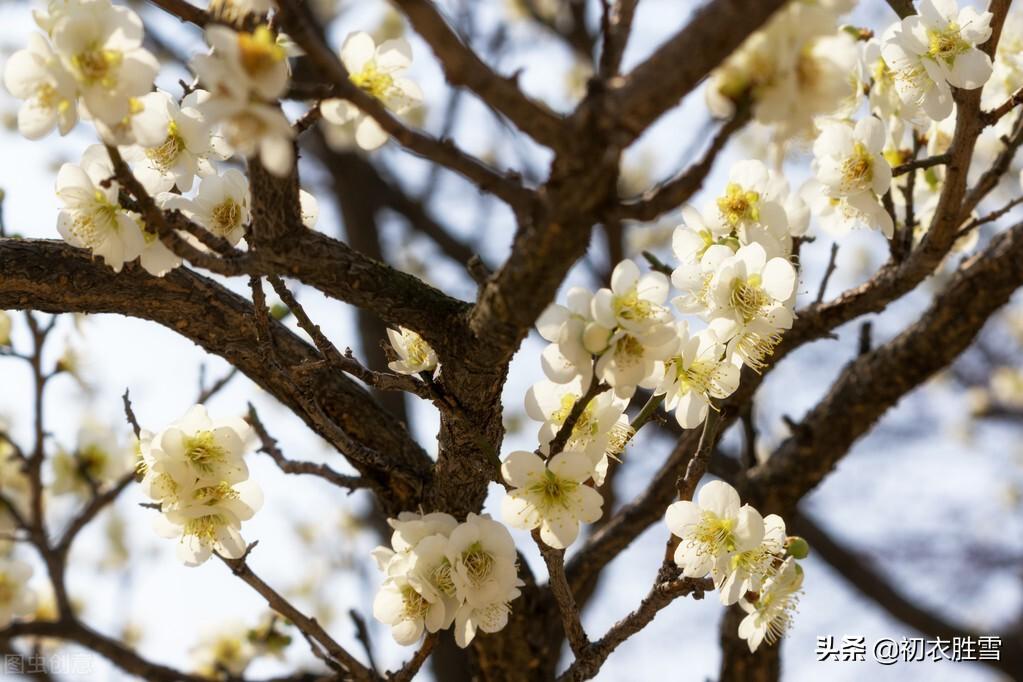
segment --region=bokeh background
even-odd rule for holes
[[[975,632],[994,633],[1018,629],[1023,608],[1023,451],[1019,419],[983,417],[986,406],[1023,399],[1009,380],[1018,377],[1023,311],[1010,309],[998,317],[959,363],[899,403],[804,502],[801,510],[916,605]],[[69,586],[86,622],[111,635],[128,635],[145,657],[190,669],[201,641],[216,631],[254,625],[267,613],[261,599],[216,560],[193,570],[176,562],[173,544],[154,535],[141,491],[133,487],[75,544]],[[367,618],[378,663],[393,670],[412,652],[395,646],[386,629],[371,621],[371,602],[379,580],[368,553],[381,540],[369,519],[375,512],[366,493],[347,494],[318,480],[283,475],[265,455],[252,454],[248,463],[266,495],[265,507],[242,529],[247,541],[260,540],[249,561],[257,573],[327,625],[334,636],[358,652],[350,608]],[[97,419],[129,437],[119,396],[128,388],[142,426],[156,430],[179,416],[197,399],[201,374],[210,384],[231,369],[167,329],[120,316],[63,317],[49,347],[51,359],[74,353],[78,378],[66,374],[55,380],[45,402],[52,444],[72,448],[82,420]],[[864,596],[823,560],[811,553],[798,618],[783,645],[784,680],[899,680],[988,682],[1004,678],[984,665],[944,661],[896,664],[816,662],[817,636],[863,635],[868,642],[920,635]],[[577,51],[524,15],[511,0],[449,0],[440,4],[501,73],[519,72],[521,86],[556,109],[568,111],[581,95],[586,75]],[[719,605],[712,594],[705,601],[678,600],[608,659],[599,680],[704,680],[717,676]],[[56,239],[55,170],[96,141],[91,127],[82,123],[71,135],[30,143],[13,126],[17,102],[0,94],[0,184],[7,233]],[[506,256],[514,229],[511,213],[450,173],[438,172],[390,143],[370,158],[486,263],[497,264]],[[416,59],[411,73],[427,92],[422,125],[435,134],[449,134],[470,152],[521,170],[526,177],[543,177],[548,156],[516,135],[471,95],[453,95],[426,45],[408,31]],[[857,353],[858,322],[789,356],[768,377],[754,402],[759,452],[766,453],[788,433],[782,416],[799,417],[822,396],[843,365]],[[698,91],[627,151],[626,193],[634,193],[675,172],[701,150],[714,126]],[[657,524],[611,564],[582,620],[589,633],[600,633],[637,605],[660,565],[667,529]],[[395,211],[378,214],[380,253],[389,263],[422,276],[460,298],[472,300],[476,288],[463,267]],[[213,415],[242,414],[251,400],[288,457],[346,465],[299,421],[241,375],[208,402]],[[504,451],[535,448],[535,428],[522,411],[528,385],[540,379],[540,338],[534,334],[515,357],[505,395],[507,436]],[[699,3],[685,0],[642,0],[625,59],[625,69],[639,61],[686,21]],[[385,3],[374,0],[319,0],[332,45],[356,29],[392,36],[404,29]],[[855,232],[843,237],[827,296],[864,281],[885,259],[888,247],[879,233]],[[354,310],[302,289],[300,300],[337,345],[363,354],[375,351],[379,338],[365,338]],[[671,448],[670,436],[649,428],[627,449],[617,485],[619,504],[640,491]],[[0,358],[0,412],[21,439],[30,437],[31,382],[22,365]],[[142,3],[128,3],[142,15],[158,55],[164,47],[185,55],[203,49],[200,32]],[[302,185],[320,199],[319,231],[347,238],[329,177],[314,153],[303,153]],[[935,288],[934,281],[870,320],[875,343],[883,342],[918,316]],[[677,212],[655,224],[627,225],[622,243],[627,257],[649,248],[667,260]],[[30,2],[0,2],[0,60],[24,43],[33,26]],[[834,238],[820,232],[802,251],[800,305],[815,297]],[[725,151],[695,203],[707,202],[734,159],[764,157],[763,142],[754,129],[745,133]],[[599,287],[610,268],[608,242],[599,232],[585,260],[574,269],[568,282]],[[246,672],[258,679],[315,663],[299,635],[281,659],[257,659]],[[411,430],[428,451],[435,450],[437,420],[431,406],[408,399]],[[881,0],[868,0],[851,15],[848,23],[881,29],[895,17]],[[177,95],[188,72],[168,61],[156,85]],[[809,152],[804,147],[785,167],[794,188],[808,177]],[[544,566],[527,534],[514,532],[519,546],[540,575]],[[89,679],[118,681],[123,676],[98,658]],[[76,509],[74,498],[56,497],[51,508],[56,520]],[[23,319],[13,312],[15,345],[28,342]],[[740,433],[726,435],[723,448],[739,449]],[[590,2],[590,30],[596,27],[599,3]],[[1001,377],[993,395],[991,373]]]

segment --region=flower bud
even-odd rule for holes
[[[797,536],[791,536],[786,539],[785,549],[786,547],[786,555],[799,559],[805,559],[809,553],[809,546],[805,539]]]

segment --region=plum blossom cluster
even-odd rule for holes
[[[774,514],[765,517],[748,504],[741,505],[739,495],[733,487],[721,481],[711,481],[700,489],[696,501],[678,501],[669,506],[665,519],[670,532],[679,539],[673,558],[686,578],[703,578],[710,575],[724,605],[739,604],[748,615],[739,624],[738,635],[747,641],[750,651],[755,651],[765,640],[769,645],[776,643],[789,627],[797,606],[803,581],[803,570],[796,560],[807,556],[806,542],[799,537],[787,537],[784,519]]]
[[[113,5],[109,0],[65,0],[61,2],[49,2],[46,9],[35,13],[36,23],[44,33],[31,34],[26,49],[16,52],[8,61],[4,74],[5,85],[12,95],[24,102],[18,113],[18,126],[21,133],[30,139],[37,139],[57,128],[62,135],[67,134],[81,117],[93,121],[101,132],[120,127],[134,113],[138,99],[150,91],[159,69],[158,61],[143,46],[143,25],[137,14],[126,7]]]
[[[92,122],[104,144],[115,146],[147,194],[165,211],[177,210],[193,222],[236,247],[245,234],[250,217],[249,183],[244,174],[232,168],[221,172],[215,163],[237,156],[259,164],[275,175],[288,176],[294,165],[294,129],[279,104],[288,94],[291,78],[289,59],[296,51],[286,36],[276,33],[265,20],[274,5],[268,0],[216,0],[209,9],[218,19],[204,31],[210,52],[194,56],[189,65],[197,80],[180,99],[153,87],[160,64],[143,46],[143,24],[136,13],[109,0],[53,0],[34,15],[42,32],[30,35],[27,47],[11,56],[4,69],[4,86],[22,102],[18,115],[18,130],[29,139],[39,139],[55,129],[65,136],[81,118]],[[88,249],[116,272],[135,259],[152,275],[162,276],[182,263],[153,225],[147,225],[135,207],[126,205],[106,150],[99,144],[87,150],[78,164],[65,164],[58,174],[56,191],[62,207],[57,230],[72,246]],[[411,64],[411,50],[405,39],[391,40],[377,46],[369,35],[358,31],[347,38],[340,53],[354,84],[399,116],[417,107],[424,98],[419,86],[402,74]],[[389,137],[374,120],[345,100],[329,99],[322,106],[326,135],[334,147],[353,143],[368,151],[381,146]],[[307,228],[315,222],[315,199],[302,192],[303,218]],[[196,248],[206,249],[193,235],[180,234]]]
[[[730,117],[745,98],[752,98],[752,115],[756,121],[770,127],[780,137],[812,135],[814,117],[839,111],[851,112],[856,106],[856,79],[858,51],[854,38],[838,26],[839,17],[854,6],[854,0],[795,0],[777,12],[763,28],[752,35],[713,73],[706,92],[708,106],[713,114],[720,117]]]
[[[960,8],[955,0],[919,0],[917,13],[890,24],[877,38],[871,31],[840,24],[840,18],[854,6],[848,0],[792,1],[754,34],[713,74],[707,89],[708,105],[719,118],[734,115],[739,105],[750,105],[753,119],[769,128],[773,145],[781,154],[794,138],[813,138],[813,178],[801,188],[799,194],[825,230],[837,236],[861,225],[892,239],[897,229],[895,208],[905,202],[910,173],[903,174],[894,192],[892,167],[911,160],[924,139],[927,153],[935,156],[948,151],[956,121],[952,89],[974,90],[985,86],[982,103],[990,108],[1006,100],[1023,85],[1017,50],[1023,32],[1010,17],[995,62],[980,48],[990,36],[992,13],[972,6]],[[913,184],[917,237],[926,232],[934,215],[943,171],[933,167],[911,172],[923,176]],[[1007,117],[983,132],[977,150],[980,156],[997,154],[999,137],[1009,132],[1011,120]]]
[[[241,523],[251,518],[262,505],[262,493],[257,484],[249,479],[249,471],[243,457],[250,435],[250,426],[240,418],[212,420],[203,405],[195,405],[179,419],[158,433],[144,431],[140,434],[138,471],[143,474],[142,489],[159,507],[160,514],[154,517],[154,530],[163,537],[178,540],[177,556],[187,566],[196,566],[205,562],[214,551],[225,558],[241,558],[247,546],[240,533]]]
[[[390,627],[394,638],[400,645],[412,645],[426,632],[433,633],[452,627],[457,646],[467,647],[479,631],[491,633],[501,630],[507,624],[512,602],[519,596],[522,582],[518,577],[517,555],[512,537],[503,525],[485,515],[470,514],[462,524],[451,515],[437,512],[427,514],[403,512],[397,518],[387,521],[393,530],[390,547],[379,546],[372,554],[385,578],[374,600],[373,611],[375,618]]]
[[[611,461],[619,457],[636,432],[625,412],[638,388],[648,388],[654,396],[651,409],[662,403],[683,428],[696,428],[706,421],[715,400],[725,399],[737,389],[742,367],[761,372],[794,318],[797,273],[791,261],[793,238],[805,233],[809,213],[798,195],[791,192],[786,180],[757,160],[735,163],[726,186],[709,210],[683,209],[684,223],[676,229],[672,245],[679,265],[670,275],[657,270],[645,273],[631,259],[619,263],[612,273],[610,287],[594,292],[575,286],[567,292],[566,304],[552,304],[536,322],[540,335],[550,343],[542,354],[542,366],[547,378],[531,388],[526,397],[526,413],[540,424],[537,452],[516,451],[506,457],[501,470],[509,491],[502,503],[503,518],[510,526],[538,531],[543,543],[559,549],[569,546],[578,536],[581,523],[592,523],[601,517],[603,499],[595,488],[603,484]],[[701,318],[703,329],[690,328],[688,320],[677,319],[674,310]],[[669,302],[672,284],[680,293]]]
[[[412,63],[411,47],[406,39],[400,38],[384,41],[378,46],[370,35],[364,32],[356,32],[348,36],[342,46],[340,56],[353,84],[376,99],[389,110],[398,115],[404,115],[421,106],[424,96],[418,84],[403,75]],[[325,135],[330,145],[336,149],[346,149],[355,146],[367,151],[377,149],[387,141],[388,135],[376,120],[347,100],[332,98],[321,103]]]

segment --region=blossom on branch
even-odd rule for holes
[[[540,538],[549,546],[556,549],[564,549],[573,543],[578,535],[580,523],[592,523],[601,517],[603,498],[595,489],[584,484],[591,476],[593,467],[589,458],[581,452],[563,451],[546,461],[533,453],[525,451],[514,451],[506,458],[501,468],[503,479],[513,488],[502,500],[502,515],[506,523],[514,527],[528,530],[539,529]]]
[[[951,113],[953,104],[951,87],[971,90],[983,86],[992,73],[991,58],[977,47],[990,38],[992,13],[986,11],[980,12],[969,6],[959,10],[955,0],[920,0],[918,12],[889,27],[882,36],[882,57],[894,75],[895,89],[904,102],[920,107],[933,120],[942,120]]]
[[[517,556],[512,538],[504,526],[488,517],[470,513],[464,524],[444,513],[419,514],[403,511],[397,519],[388,519],[392,529],[391,548],[379,547],[373,552],[374,558],[386,577],[374,601],[373,612],[377,620],[391,626],[392,635],[399,644],[412,645],[426,632],[432,633],[454,626],[455,643],[464,648],[472,641],[478,629],[488,632],[496,632],[505,626],[510,609],[509,603],[518,597],[522,582],[517,575]]]
[[[350,82],[379,101],[388,109],[398,115],[403,115],[422,104],[424,96],[418,84],[402,75],[412,64],[411,45],[403,38],[385,41],[378,46],[368,33],[356,32],[347,37],[340,51],[341,60],[349,74]],[[325,134],[330,145],[339,149],[349,148],[354,143],[363,150],[370,151],[377,149],[387,141],[388,135],[372,117],[364,113],[354,104],[344,99],[332,98],[322,102],[321,109],[325,124]]]
[[[180,419],[157,434],[144,433],[140,440],[144,491],[160,505],[160,514],[154,519],[154,527],[161,536],[179,539],[177,555],[186,565],[195,566],[204,563],[214,551],[227,558],[240,558],[247,547],[239,532],[242,522],[249,519],[262,505],[262,494],[258,486],[251,480],[243,457],[250,435],[250,427],[241,419],[212,420],[202,405],[195,405]]]

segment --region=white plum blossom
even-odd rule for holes
[[[269,171],[279,177],[284,177],[291,171],[294,161],[294,130],[279,107],[254,100],[250,101],[228,97],[212,97],[200,104],[200,109],[210,124],[219,125],[224,145],[231,153],[240,155],[251,160],[257,159]]]
[[[468,603],[463,604],[456,613],[454,625],[454,636],[457,645],[462,648],[467,647],[475,637],[478,629],[486,633],[493,633],[502,630],[507,624],[511,610],[510,602],[521,595],[518,588],[514,588],[507,594],[508,600],[491,602],[480,607],[476,607]]]
[[[66,135],[78,122],[77,89],[74,79],[64,68],[45,38],[38,34],[30,34],[26,48],[16,52],[7,60],[4,70],[4,84],[13,97],[24,101],[18,112],[18,128],[20,133],[28,139],[39,139],[57,128],[61,135]]]
[[[738,602],[747,615],[740,623],[738,630],[739,637],[747,640],[750,651],[754,652],[766,640],[768,644],[774,644],[783,636],[790,626],[802,590],[803,570],[792,557],[786,559],[776,574],[765,582],[756,601],[751,603],[744,599]]]
[[[131,113],[133,99],[151,91],[159,66],[157,60],[143,48],[143,25],[138,15],[126,7],[116,6],[104,1],[85,3],[71,3],[61,12],[52,29],[53,46],[64,67],[76,82],[81,101],[92,117],[109,125],[115,125]]]
[[[82,496],[91,495],[94,486],[100,490],[114,483],[125,474],[131,471],[134,463],[134,453],[119,440],[118,436],[110,426],[87,418],[78,431],[76,446],[72,452],[60,450],[51,461],[55,477],[50,489],[55,494],[73,493]]]
[[[705,220],[700,211],[693,206],[686,204],[681,210],[683,221],[672,233],[672,249],[676,259],[681,263],[680,268],[699,262],[712,246],[730,244],[734,246],[733,250],[739,246],[738,240],[730,237],[732,232],[731,225],[721,220],[711,221]]]
[[[806,231],[798,200],[790,195],[788,184],[781,175],[757,160],[744,160],[733,165],[729,173],[729,180],[723,193],[716,200],[716,212],[712,214],[712,220],[717,222],[716,233],[728,231],[743,245],[758,243],[771,258],[789,255],[791,248],[791,237]]]
[[[379,621],[390,626],[392,635],[397,643],[404,646],[412,645],[420,639],[424,632],[437,632],[445,627],[446,615],[446,608],[443,600],[438,597],[433,602],[414,588],[406,574],[398,572],[383,582],[373,602],[373,615]]]
[[[495,632],[503,628],[507,622],[511,602],[519,596],[522,582],[517,575],[517,556],[511,535],[506,528],[488,517],[471,513],[461,525],[449,514],[437,512],[426,514],[402,512],[397,519],[388,519],[392,528],[391,547],[378,547],[372,555],[386,576],[374,601],[373,611],[376,619],[391,626],[392,635],[399,644],[412,645],[426,632],[432,633],[454,626],[455,641],[461,647],[467,647],[479,630]]]
[[[398,330],[388,329],[387,333],[391,346],[399,358],[388,363],[388,367],[393,371],[403,374],[413,375],[423,372],[433,372],[438,366],[438,359],[436,353],[420,335],[413,331],[400,326]]]
[[[594,465],[593,479],[596,485],[602,485],[608,466],[608,457],[620,454],[634,433],[624,412],[629,402],[610,391],[602,391],[592,398],[580,414],[565,445],[565,449],[584,452]],[[533,420],[542,422],[538,435],[540,451],[547,455],[550,445],[571,413],[575,405],[585,394],[579,377],[568,383],[561,384],[545,380],[533,385],[527,392],[525,406],[527,415]]]
[[[456,527],[449,536],[447,548],[447,558],[451,567],[450,576],[458,600],[475,608],[481,608],[493,603],[509,601],[509,595],[519,584],[516,565],[517,557],[514,543],[507,529],[501,524],[487,517],[470,513],[465,522]]]
[[[736,552],[720,559],[712,570],[712,575],[722,603],[726,605],[734,604],[748,592],[759,591],[765,580],[776,574],[776,565],[783,561],[785,552],[786,530],[784,520],[778,515],[772,514],[763,518],[764,534],[762,542],[754,548]]]
[[[596,378],[612,387],[617,395],[628,398],[633,395],[637,387],[652,388],[660,380],[660,374],[663,370],[663,362],[677,349],[678,339],[674,325],[664,324],[651,327],[648,331],[640,333],[631,332],[625,329],[619,329],[612,332],[594,367]]]
[[[710,282],[708,299],[710,304],[708,319],[723,317],[734,320],[737,324],[746,325],[757,319],[763,319],[778,327],[787,321],[790,325],[792,316],[788,308],[795,291],[796,275],[795,269],[787,259],[779,257],[768,259],[765,250],[757,242],[741,247],[733,256],[722,261]]]
[[[154,528],[163,537],[179,539],[177,555],[186,565],[195,566],[205,562],[214,551],[228,558],[240,558],[247,546],[240,534],[241,522],[250,519],[262,505],[262,494],[258,486],[248,478],[249,472],[243,458],[251,430],[241,418],[212,420],[203,405],[195,405],[180,419],[156,435],[145,433],[140,438],[141,468],[144,472],[143,488],[151,498],[159,503],[161,514],[154,519]]]
[[[416,83],[402,75],[412,63],[411,46],[402,38],[385,41],[378,46],[367,32],[357,32],[349,35],[342,46],[340,56],[353,84],[379,101],[395,114],[403,115],[423,102],[423,92]],[[326,124],[325,133],[330,144],[336,148],[349,148],[353,142],[366,151],[377,149],[387,141],[388,135],[373,118],[367,115],[349,101],[341,99],[328,99],[321,104],[321,111]]]
[[[64,240],[73,246],[89,249],[94,255],[102,258],[106,265],[119,273],[125,262],[130,262],[140,255],[145,244],[144,237],[135,219],[127,212],[122,209],[119,203],[119,184],[110,182],[105,188],[102,183],[110,177],[109,173],[103,173],[101,164],[90,164],[84,167],[65,163],[59,170],[56,183],[56,194],[62,205],[58,218],[58,231]]]
[[[690,336],[685,322],[679,322],[680,343],[677,355],[666,361],[664,378],[654,394],[665,394],[664,408],[668,411],[675,411],[676,419],[682,428],[695,428],[706,419],[712,398],[721,399],[731,395],[739,385],[739,370],[725,358],[725,346],[719,340],[714,331],[708,329]]]
[[[246,101],[253,97],[268,102],[281,97],[287,89],[290,78],[287,49],[279,43],[277,37],[269,27],[261,24],[251,32],[238,32],[222,25],[210,25],[205,32],[207,42],[212,48],[211,53],[194,57],[190,66],[214,97]]]
[[[231,168],[220,175],[209,175],[200,180],[197,193],[192,199],[174,195],[162,196],[164,208],[180,210],[184,215],[234,246],[243,238],[250,219],[250,206],[251,202],[248,178],[236,169]]]
[[[219,138],[215,138],[197,106],[209,96],[205,91],[197,90],[188,94],[180,105],[167,93],[158,90],[138,99],[141,111],[133,116],[133,127],[137,146],[130,147],[124,158],[133,164],[133,173],[154,193],[168,191],[175,187],[183,193],[191,190],[196,176],[205,177],[216,173],[210,160],[222,160],[227,157],[217,149]]]
[[[967,6],[960,11],[955,0],[920,0],[918,12],[889,27],[882,36],[882,57],[892,72],[896,90],[903,101],[921,108],[933,120],[942,120],[951,113],[953,102],[950,86],[970,90],[983,86],[993,72],[990,57],[977,48],[991,36],[991,13]]]
[[[252,630],[239,621],[232,621],[212,627],[208,626],[204,627],[200,635],[198,643],[190,652],[196,664],[196,672],[210,679],[218,679],[226,672],[240,677],[259,652],[250,638]]]
[[[590,459],[582,452],[564,451],[546,461],[533,453],[525,451],[514,451],[506,458],[501,469],[504,480],[513,488],[502,500],[502,515],[506,523],[514,527],[529,530],[538,529],[543,542],[556,549],[564,549],[573,543],[578,535],[580,523],[592,523],[601,517],[603,498],[595,489],[586,485],[593,468]]]
[[[704,249],[699,259],[680,258],[681,264],[672,273],[671,283],[682,293],[671,301],[679,311],[685,313],[704,314],[710,305],[710,284],[715,274],[722,263],[733,256],[739,245],[737,240],[729,238],[723,243],[714,243]]]
[[[850,197],[835,197],[829,196],[826,189],[816,180],[809,180],[800,191],[809,204],[815,216],[819,219],[821,227],[834,236],[840,236],[845,234],[856,225],[863,225],[881,232],[886,238],[891,239],[894,234],[894,223],[891,216],[881,203],[864,193]]]
[[[458,524],[457,520],[449,514],[438,512],[426,514],[419,514],[412,512],[401,512],[397,518],[388,520],[388,524],[393,530],[391,541],[394,552],[407,552],[416,546],[420,540],[428,536],[438,534],[449,536]]]
[[[15,619],[31,615],[36,607],[37,600],[36,595],[27,584],[33,572],[32,568],[29,564],[15,559],[0,557],[0,627],[6,627]]]
[[[737,552],[749,551],[761,544],[765,534],[764,521],[758,511],[748,505],[740,505],[739,495],[733,487],[721,481],[710,481],[698,491],[697,502],[679,501],[668,506],[665,521],[670,531],[680,539],[673,558],[686,577],[701,578],[709,574],[722,558],[727,558]]]
[[[608,329],[620,328],[635,334],[644,334],[654,327],[671,321],[671,313],[664,305],[667,299],[669,287],[668,278],[662,273],[652,271],[642,276],[637,265],[632,260],[624,260],[615,267],[611,277],[611,289],[603,288],[597,291],[591,302],[592,317],[600,325]]]
[[[541,355],[542,368],[548,378],[557,383],[569,383],[579,376],[587,389],[593,373],[593,354],[604,351],[611,331],[592,320],[592,307],[593,293],[582,287],[572,287],[566,294],[566,306],[554,302],[546,308],[536,322],[536,327],[542,337],[550,343]]]
[[[789,3],[775,14],[765,26],[751,35],[711,76],[706,93],[708,107],[714,115],[723,118],[732,116],[737,103],[747,96],[752,99],[754,120],[771,127],[778,142],[811,133],[814,118],[823,115],[833,115],[854,105],[854,90],[857,54],[856,44],[848,34],[838,30],[838,17],[853,6],[849,1],[825,2],[799,0]]]
[[[892,218],[884,208],[879,197],[889,191],[892,179],[891,167],[883,155],[886,140],[884,124],[876,118],[869,116],[862,119],[853,127],[841,122],[833,122],[824,125],[813,147],[815,159],[813,165],[817,180],[806,193],[811,203],[825,217],[834,215],[834,220],[844,220],[852,224],[863,223],[891,238],[894,228]]]
[[[883,155],[885,143],[885,125],[877,118],[868,116],[858,121],[854,127],[838,122],[825,123],[813,145],[816,176],[833,196],[850,196],[866,192],[879,196],[888,191],[892,178],[891,169]]]

